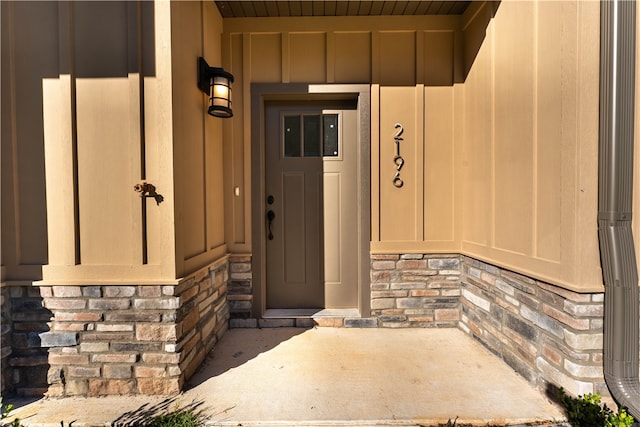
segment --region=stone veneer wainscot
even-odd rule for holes
[[[372,316],[380,327],[457,327],[477,339],[532,384],[545,391],[560,385],[575,396],[598,391],[606,398],[611,397],[604,381],[602,364],[604,293],[578,293],[521,275],[467,256],[450,255],[382,254],[371,256],[371,298]]]
[[[371,255],[371,315],[377,318],[379,327],[456,327],[460,318],[460,257],[455,255],[391,254]]]
[[[461,280],[462,292],[462,312],[460,328],[476,338],[530,382],[543,390],[547,390],[551,385],[563,387],[575,395],[597,392],[608,398],[609,392],[604,382],[602,365],[604,293],[577,293],[500,268],[463,255]]]
[[[49,347],[47,380],[49,384],[47,396],[92,396],[122,394],[175,394],[180,392],[184,383],[196,370],[228,328],[229,310],[227,300],[228,261],[226,257],[174,284],[132,285],[40,286],[39,290],[44,306],[53,316],[49,325],[51,330],[39,334],[41,347]]]

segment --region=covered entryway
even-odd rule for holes
[[[369,85],[253,85],[254,133],[252,140],[252,172],[254,241],[262,243],[254,257],[254,281],[260,285],[254,288],[254,300],[262,303],[254,305],[255,316],[290,316],[311,315],[325,309],[350,310],[350,315],[358,315],[368,305],[369,219],[369,89]]]

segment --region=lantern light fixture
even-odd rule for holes
[[[215,117],[228,118],[233,117],[233,112],[231,106],[231,85],[234,80],[233,75],[222,68],[216,67],[210,67],[202,57],[198,57],[198,88],[210,97],[210,104],[207,113]]]

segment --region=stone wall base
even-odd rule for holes
[[[602,364],[604,293],[581,294],[557,287],[469,257],[457,255],[386,254],[371,256],[371,313],[365,317],[322,317],[302,319],[256,319],[251,317],[253,300],[250,256],[236,256],[218,261],[175,284],[133,285],[60,285],[3,284],[1,289],[2,391],[26,395],[46,394],[50,396],[94,396],[114,394],[176,394],[229,327],[373,327],[396,328],[427,327],[457,327],[478,340],[531,383],[543,390],[561,386],[575,396],[598,391],[606,398],[610,397],[603,378]]]
[[[252,271],[252,259],[251,255],[232,255],[230,259],[229,270],[229,284],[228,297],[231,321],[250,319],[252,314],[253,302]],[[246,323],[241,321],[236,323],[242,325]],[[252,327],[257,327],[257,324]]]
[[[2,346],[1,351],[2,393],[10,393],[22,396],[36,396],[43,395],[47,390],[48,353],[46,348],[41,347],[39,334],[49,330],[48,324],[53,314],[43,306],[38,287],[33,286],[30,282],[9,282],[3,284],[1,291],[2,298],[1,315]]]
[[[460,328],[477,339],[531,383],[543,390],[561,386],[574,395],[581,395],[597,392],[606,397],[610,396],[603,377],[603,335],[604,293],[575,293],[468,257],[462,256],[461,293],[462,310]]]
[[[179,393],[185,382],[196,370],[228,328],[229,310],[227,300],[228,272],[228,259],[224,258],[174,284],[156,284],[46,285],[11,288],[12,352],[8,357],[12,372],[13,391],[22,394],[45,394],[53,397],[119,395],[131,394],[168,395]]]
[[[454,255],[392,254],[394,255],[371,255],[371,315],[377,319],[379,327],[392,328],[421,327],[456,327],[460,319],[460,256]]]

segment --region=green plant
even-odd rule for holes
[[[2,420],[7,418],[14,407],[12,404],[3,404],[3,399],[0,395],[0,426],[20,427],[20,419],[16,418],[8,424],[4,423]]]
[[[568,420],[573,427],[630,427],[634,422],[634,418],[626,412],[626,408],[622,408],[615,414],[606,404],[602,404],[600,393],[592,393],[576,398],[569,396],[565,393],[564,389],[560,388],[559,393],[560,401],[567,410]]]
[[[165,414],[153,416],[149,421],[143,423],[144,427],[199,427],[204,425],[204,418],[201,413],[197,413],[188,408],[186,409],[181,409]]]

